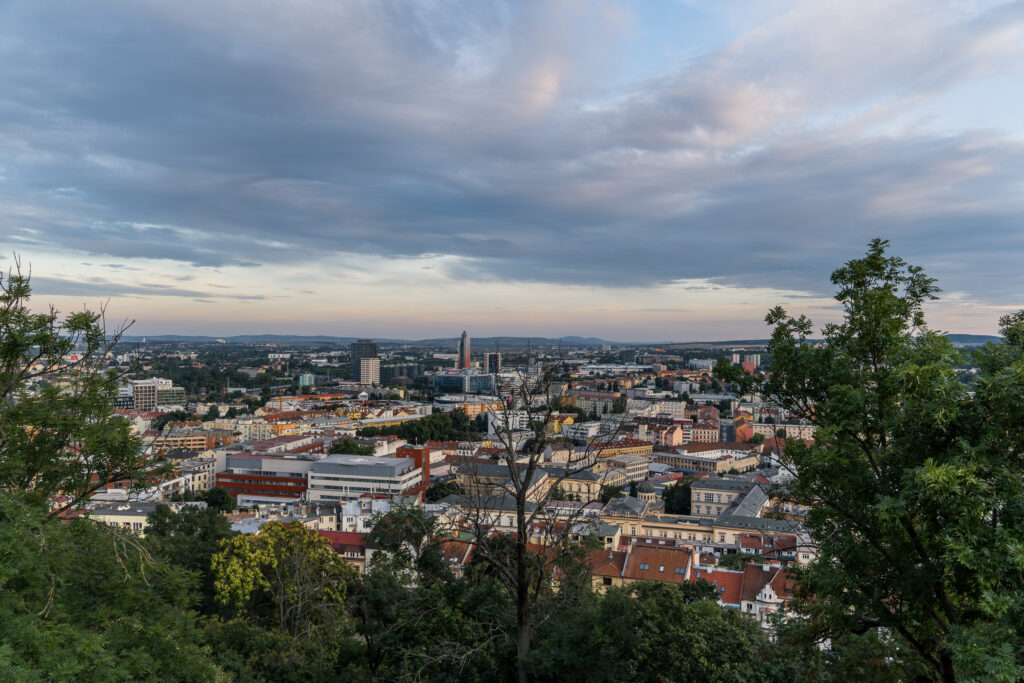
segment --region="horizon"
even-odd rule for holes
[[[446,336],[449,329],[476,328],[480,337],[515,328],[518,336],[544,336],[553,328],[606,339],[761,338],[764,314],[777,303],[822,325],[840,318],[829,283],[829,272],[862,254],[874,236],[891,240],[889,252],[925,269],[946,292],[927,311],[932,328],[995,335],[1000,314],[1024,308],[1021,174],[1024,167],[1024,17],[1024,3],[1005,0],[871,0],[853,5],[837,0],[744,0],[734,3],[457,3],[417,7],[385,3],[249,4],[241,22],[237,5],[227,1],[75,5],[15,0],[0,7],[0,268],[10,267],[14,252],[33,267],[35,299],[66,311],[108,300],[111,317],[137,320],[139,335],[193,334],[216,325],[222,335],[292,332],[339,336],[348,329],[371,330],[384,338]]]

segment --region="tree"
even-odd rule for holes
[[[627,400],[625,396],[621,396],[616,398],[613,402],[611,413],[615,414],[621,414],[626,412],[627,406]]]
[[[211,559],[218,550],[221,541],[235,535],[228,521],[221,512],[211,507],[185,506],[176,514],[166,505],[161,504],[149,515],[146,536],[146,543],[157,557],[163,558],[169,564],[197,573],[200,578],[199,609],[207,613],[213,612],[215,595],[214,578],[211,569]]]
[[[665,512],[671,514],[689,515],[691,512],[691,485],[693,481],[693,477],[688,477],[677,480],[672,486],[665,487],[662,494],[665,506]]]
[[[112,331],[105,330],[103,309],[97,313],[86,310],[61,317],[54,308],[34,314],[29,307],[31,290],[28,276],[21,274],[18,262],[5,278],[0,272],[0,474],[0,491],[26,491],[35,503],[61,499],[61,503],[51,507],[50,518],[78,505],[111,481],[126,480],[139,488],[145,485],[147,459],[127,420],[112,414],[112,402],[117,389],[116,374],[103,370],[105,357],[127,327],[127,323]]]
[[[346,454],[370,456],[374,454],[375,450],[373,446],[369,445],[362,445],[353,439],[349,438],[343,438],[333,442],[330,447],[329,452],[333,454]]]
[[[223,513],[229,513],[235,510],[235,500],[226,489],[216,486],[202,494],[202,498],[207,504],[211,508]]]
[[[607,504],[609,501],[622,495],[623,490],[623,486],[602,485],[600,490],[599,501],[603,504]]]
[[[427,502],[434,502],[449,495],[461,495],[464,493],[462,489],[456,481],[443,481],[430,485],[427,489],[425,496]]]
[[[216,405],[211,405],[205,416],[202,419],[203,422],[212,421],[216,420],[220,418],[220,414],[219,409]]]
[[[194,613],[188,609],[195,582],[190,574],[149,555],[131,532],[114,529],[83,518],[69,521],[47,520],[47,510],[22,493],[0,493],[0,639],[0,673],[4,680],[226,680],[202,644]]]
[[[756,433],[751,437],[750,442],[751,443],[759,445],[764,443],[765,439],[766,441],[764,434]]]
[[[348,587],[355,580],[355,572],[316,532],[296,523],[288,525],[278,522],[268,522],[256,535],[238,535],[222,542],[221,550],[211,558],[217,602],[237,614],[252,618],[256,624],[275,628],[297,638],[322,643],[331,639],[346,628],[345,599]]]
[[[724,609],[715,602],[716,588],[705,582],[675,584],[640,582],[627,587],[609,589],[605,595],[590,595],[577,610],[559,615],[538,634],[537,646],[528,663],[530,672],[537,680],[604,681],[717,681],[730,682],[798,680],[799,668],[780,661],[775,652],[776,648],[756,622],[734,611]]]
[[[151,421],[151,428],[158,431],[162,431],[167,424],[171,422],[181,422],[195,419],[195,415],[184,410],[175,410],[159,415]]]
[[[528,354],[526,367],[533,365],[535,371],[522,374],[498,388],[502,406],[493,412],[494,438],[499,451],[494,467],[501,476],[497,486],[478,463],[468,462],[460,465],[460,476],[470,482],[464,520],[475,540],[474,561],[482,564],[507,593],[513,612],[514,629],[509,635],[515,650],[515,672],[520,683],[529,680],[527,664],[536,630],[562,610],[577,603],[590,588],[585,563],[587,544],[580,541],[586,522],[582,517],[583,505],[573,507],[551,506],[552,496],[568,478],[592,469],[602,443],[613,440],[615,432],[603,434],[583,452],[569,450],[563,461],[545,461],[545,450],[557,440],[546,431],[560,395],[560,380],[565,371],[560,361],[532,365]],[[493,534],[496,506],[515,530],[511,535]]]
[[[1024,546],[1024,400],[1024,312],[1001,319],[1005,344],[987,347],[976,356],[981,370],[973,397],[957,378],[958,355],[949,340],[925,327],[924,304],[936,298],[938,287],[922,270],[886,253],[888,242],[875,239],[864,258],[849,261],[831,275],[845,317],[824,327],[824,344],[811,344],[812,321],[773,308],[765,320],[773,327],[768,378],[759,384],[764,396],[819,427],[813,444],[788,443],[782,463],[797,476],[780,495],[811,509],[807,523],[819,556],[799,577],[807,599],[799,606],[818,637],[873,633],[891,646],[889,657],[907,666],[922,666],[937,680],[1018,680],[1024,675],[1022,559],[1018,550]]]

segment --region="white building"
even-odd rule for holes
[[[327,503],[356,498],[364,494],[399,495],[420,484],[422,480],[422,471],[411,458],[400,458],[345,455],[330,455],[314,463],[308,474],[307,500],[312,503],[323,502]]]

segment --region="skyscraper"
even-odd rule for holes
[[[380,384],[380,358],[362,358],[360,361],[360,370],[359,383],[363,384],[376,386]]]
[[[462,333],[458,351],[458,368],[462,369],[466,369],[470,368],[470,340],[465,329]]]
[[[361,360],[365,358],[377,358],[377,348],[375,343],[369,339],[360,339],[350,344],[351,366],[351,376],[354,381],[361,381]]]
[[[483,366],[486,373],[493,374],[501,373],[501,354],[497,352],[492,352],[490,353],[485,353]]]

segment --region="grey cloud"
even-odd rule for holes
[[[880,234],[911,262],[935,263],[946,288],[1003,298],[1020,285],[1013,279],[1021,253],[1019,177],[1024,169],[1024,148],[1009,135],[885,135],[850,120],[849,111],[892,102],[895,113],[997,67],[1014,48],[996,39],[1021,27],[1022,2],[964,17],[928,2],[866,3],[839,28],[824,24],[849,3],[809,2],[723,49],[631,87],[603,107],[587,108],[601,74],[597,53],[614,52],[618,20],[569,3],[461,3],[438,7],[416,3],[247,3],[183,2],[59,4],[12,2],[0,14],[6,28],[0,43],[0,232],[25,244],[57,244],[101,257],[171,259],[202,268],[300,262],[337,252],[403,257],[439,254],[465,257],[449,268],[451,276],[475,280],[634,285],[707,277],[720,286],[774,287],[822,293],[828,271]],[[872,36],[877,49],[864,50],[864,36]]]
[[[260,295],[221,294],[170,287],[158,284],[140,284],[130,285],[108,281],[101,278],[91,278],[88,282],[46,277],[32,276],[31,282],[34,295],[107,297],[126,296],[153,296],[192,297],[197,301],[208,301],[212,299],[229,299],[243,302],[266,299]]]

